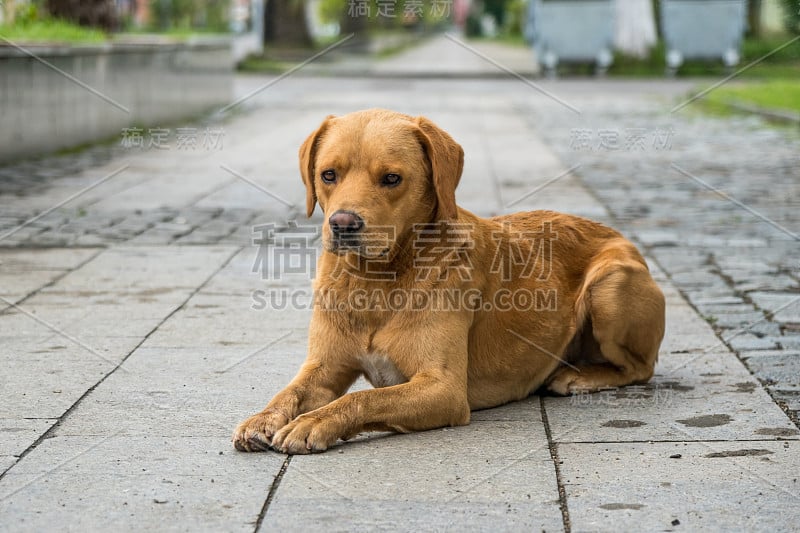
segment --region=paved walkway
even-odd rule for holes
[[[769,307],[798,293],[796,233],[800,142],[795,135],[749,121],[713,119],[668,111],[691,86],[677,82],[551,82],[540,86],[561,102],[518,80],[321,79],[298,77],[281,80],[247,101],[243,111],[221,122],[191,125],[198,131],[222,131],[222,144],[180,148],[174,130],[169,147],[146,149],[115,146],[0,169],[0,385],[0,529],[255,531],[325,529],[648,531],[652,530],[791,531],[800,519],[800,446],[797,427],[778,403],[791,412],[791,379],[797,388],[797,314],[792,305]],[[292,377],[306,349],[308,271],[281,274],[260,267],[281,256],[280,240],[254,247],[253,226],[272,223],[290,233],[310,228],[300,214],[304,194],[296,168],[296,148],[325,115],[379,105],[431,117],[466,148],[466,168],[458,194],[460,205],[484,215],[534,208],[557,209],[613,222],[643,245],[668,302],[668,329],[651,384],[571,398],[539,397],[474,414],[472,425],[401,436],[369,435],[314,457],[235,453],[229,444],[230,431],[239,420],[258,409]],[[236,91],[243,96],[273,79],[243,76]],[[294,303],[257,297],[267,290],[296,296]],[[723,188],[742,205],[716,196],[698,180]],[[625,149],[625,140],[642,134],[645,148]],[[763,370],[782,369],[775,387]],[[613,136],[616,129],[619,147],[606,149]]]
[[[341,54],[336,49],[331,55],[336,57],[337,61],[329,62],[323,60],[309,65],[302,70],[306,74],[345,76],[360,76],[397,78],[402,77],[427,78],[492,78],[507,76],[511,73],[526,77],[537,76],[541,71],[534,51],[529,47],[508,45],[487,40],[468,40],[457,32],[439,35],[422,37],[419,44],[378,61],[356,55]]]

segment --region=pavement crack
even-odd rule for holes
[[[275,477],[271,485],[264,503],[261,509],[254,527],[254,533],[258,532],[269,508],[276,494],[283,477],[287,470],[293,456],[288,454],[287,456]]]
[[[15,305],[20,306],[24,304],[33,297],[39,294],[43,290],[53,286],[58,282],[69,274],[81,268],[98,257],[101,253],[105,252],[108,248],[97,248],[97,251],[78,264],[74,267],[65,270],[45,284],[26,294],[24,297],[17,301],[12,300]],[[2,315],[9,311],[14,309],[14,305],[8,305],[0,309],[0,315]]]
[[[52,425],[18,456],[15,462],[0,474],[0,481],[32,451],[38,447],[42,442],[52,437],[56,430],[83,401],[87,397],[109,377],[117,371],[128,359],[134,353],[169,319],[186,306],[186,303],[200,291],[223,269],[240,253],[243,247],[237,247],[220,266],[216,269],[185,298],[183,302],[170,312],[142,338],[140,342],[135,346],[121,359],[119,363],[89,388],[57,418],[54,424]],[[89,262],[85,261],[80,266]]]
[[[541,414],[550,452],[551,458],[553,462],[559,496],[559,506],[561,511],[564,530],[565,533],[571,533],[571,525],[568,506],[566,491],[563,481],[560,466],[561,462],[559,458],[557,444],[553,439],[550,425],[545,406],[544,397],[539,397],[540,402]]]

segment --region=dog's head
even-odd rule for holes
[[[424,117],[415,117],[384,110],[366,110],[338,117],[328,116],[317,130],[310,135],[300,148],[300,170],[307,190],[306,200],[307,214],[310,218],[318,202],[324,214],[323,243],[326,250],[337,253],[355,252],[365,257],[390,256],[398,241],[412,231],[414,224],[457,219],[455,192],[463,167],[463,150],[449,135]]]

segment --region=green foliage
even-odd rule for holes
[[[84,27],[66,21],[49,18],[38,19],[35,14],[29,18],[22,17],[16,19],[12,25],[0,25],[0,35],[14,42],[55,42],[78,43],[95,43],[107,40],[107,36],[103,31]]]
[[[797,0],[781,0],[781,5],[784,12],[784,25],[787,31],[796,34],[800,34],[800,2]]]
[[[150,7],[153,29],[163,31],[176,29],[181,30],[201,30],[217,32],[226,32],[228,28],[228,18],[230,4],[228,0],[150,0]]]
[[[510,0],[507,5],[506,17],[503,31],[512,36],[521,36],[527,15],[527,2],[524,0]]]
[[[480,15],[474,11],[469,13],[467,17],[466,22],[465,32],[468,37],[478,37],[482,35],[482,31],[480,19]]]
[[[499,27],[503,26],[506,20],[506,12],[510,0],[484,0],[484,12],[493,16]]]
[[[327,23],[339,22],[343,16],[347,16],[348,0],[321,0],[319,7],[319,14],[322,20]]]
[[[745,39],[742,49],[743,59],[744,62],[750,62],[768,55],[763,61],[764,63],[777,64],[792,62],[800,65],[800,41],[797,41],[788,46],[784,46],[792,39],[788,36],[773,36],[768,38],[752,39]]]
[[[474,4],[467,18],[465,31],[468,37],[482,37],[481,18],[489,14],[496,22],[499,38],[505,40],[515,40],[521,36],[527,14],[527,0],[486,0],[481,4]],[[476,6],[482,6],[483,10],[477,9]]]
[[[40,19],[39,8],[37,4],[31,2],[29,3],[19,4],[15,6],[15,11],[13,19],[16,24],[27,25],[35,22]]]
[[[0,35],[13,41],[28,42],[34,41],[49,42],[101,42],[107,39],[107,36],[102,30],[81,26],[74,22],[54,17],[47,12],[43,0],[36,0],[11,4],[5,4],[0,0],[0,9],[4,9],[8,18],[6,24],[0,24]],[[14,13],[9,12],[12,8]]]
[[[609,75],[640,76],[660,76],[664,75],[666,67],[665,50],[663,43],[659,43],[651,48],[646,58],[640,58],[629,56],[617,51],[614,55],[614,61],[608,71]]]

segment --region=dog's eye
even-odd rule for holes
[[[329,169],[322,172],[321,177],[324,183],[334,183],[336,180],[336,172],[333,170]]]
[[[392,173],[384,175],[382,179],[381,184],[388,187],[392,187],[398,185],[402,179],[400,175]]]

